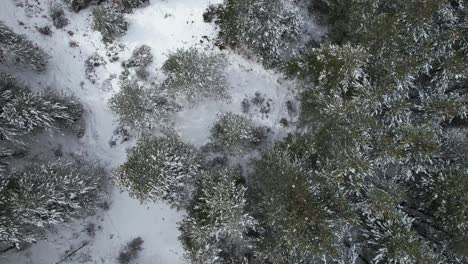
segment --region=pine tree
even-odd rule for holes
[[[299,10],[292,1],[286,0],[275,0],[271,1],[259,0],[227,0],[222,4],[210,11],[214,13],[216,20],[215,22],[220,28],[219,38],[224,45],[238,49],[242,49],[246,48],[253,52],[265,65],[270,66],[277,64],[289,56],[304,27],[302,15]]]
[[[101,193],[102,183],[105,174],[103,170],[93,165],[78,161],[70,162],[63,160],[58,160],[53,162],[37,163],[31,164],[20,170],[13,171],[7,178],[3,178],[0,184],[0,241],[12,243],[18,247],[20,242],[33,242],[42,237],[48,226],[67,221],[80,215],[84,212],[95,209]]]
[[[127,189],[132,196],[142,201],[157,201],[162,200],[174,206],[179,207],[186,205],[191,198],[193,190],[193,183],[200,170],[199,159],[197,152],[192,146],[182,143],[178,138],[172,137],[154,139],[140,140],[137,145],[129,151],[127,162],[120,167],[117,172],[116,177],[117,182],[123,187]]]
[[[242,116],[229,112],[225,114],[220,114],[217,121],[213,126],[211,130],[211,141],[216,145],[225,150],[228,154],[235,155],[246,153],[265,141],[268,132],[266,128],[262,127],[258,127],[253,124],[252,121]]]
[[[162,68],[167,78],[163,84],[163,88],[167,89],[170,94],[183,96],[187,100],[192,103],[206,98],[221,99],[225,99],[229,98],[227,93],[228,85],[224,70],[227,64],[226,60],[222,55],[214,54],[206,54],[194,48],[186,50],[180,49],[169,55],[168,59],[164,64]]]
[[[252,246],[247,234],[255,229],[255,221],[251,215],[247,212],[246,187],[241,184],[236,172],[226,169],[219,168],[215,171],[211,171],[203,172],[198,178],[197,184],[198,190],[196,194],[188,216],[182,222],[180,228],[182,233],[180,238],[186,249],[188,257],[192,263],[248,263],[248,255],[251,251]]]
[[[113,111],[119,115],[119,120],[122,125],[130,127],[138,133],[143,135],[152,134],[155,128],[165,127],[170,123],[169,118],[171,115],[180,110],[181,107],[177,104],[173,100],[157,87],[151,85],[141,84],[135,80],[123,80],[120,84],[120,91],[110,99],[110,106]]]
[[[25,36],[16,34],[13,30],[8,27],[2,22],[0,22],[0,63],[5,63],[9,62],[20,63],[33,69],[40,72],[45,70],[47,65],[48,55],[43,51],[36,45]]]
[[[32,93],[26,88],[21,86],[12,76],[4,74],[0,74],[0,139],[5,140],[16,140],[20,137],[31,133],[38,130],[68,127],[79,119],[82,114],[82,107],[76,102],[66,98],[53,95],[37,95]]]
[[[325,177],[328,186],[336,185],[338,193],[347,198],[349,207],[355,209],[359,220],[353,220],[352,226],[362,234],[351,244],[364,259],[378,263],[454,263],[466,261],[466,231],[465,227],[467,206],[462,204],[466,198],[460,190],[466,185],[466,144],[461,143],[466,136],[467,96],[465,87],[467,82],[466,57],[468,45],[459,38],[466,32],[466,5],[459,1],[349,1],[332,1],[321,1],[327,11],[333,27],[330,40],[335,44],[322,44],[291,61],[286,69],[291,75],[303,81],[301,121],[311,139],[310,145],[317,156],[315,172]]]
[[[340,240],[338,236],[340,215],[344,215],[344,211],[339,202],[325,186],[320,184],[320,178],[314,175],[310,162],[315,158],[306,152],[298,156],[289,151],[289,147],[275,146],[265,152],[261,159],[255,162],[254,183],[255,189],[253,190],[255,197],[253,210],[255,210],[253,214],[259,222],[260,237],[256,241],[255,253],[267,263],[313,263],[319,261],[322,257],[334,259],[339,257]]]

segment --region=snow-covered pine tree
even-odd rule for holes
[[[3,22],[0,22],[0,63],[20,63],[26,66],[30,67],[34,70],[39,71],[44,71],[47,65],[48,55],[30,40],[26,38],[26,36],[17,34],[10,28],[6,26]]]
[[[241,183],[239,173],[228,169],[216,168],[216,170],[206,171],[197,177],[197,183],[198,189],[195,196],[187,216],[182,222],[180,228],[182,233],[180,238],[184,245],[191,263],[201,264],[230,263],[248,263],[248,256],[251,255],[252,248],[252,244],[247,234],[255,229],[255,220],[247,211],[246,187]]]
[[[11,76],[6,74],[0,73],[0,140],[18,140],[20,136],[26,135],[38,130],[68,127],[77,121],[82,115],[82,108],[80,104],[68,98],[52,95],[42,95],[34,94],[20,84]]]
[[[162,68],[167,77],[163,86],[169,93],[177,96],[180,95],[190,102],[194,102],[198,100],[202,100],[206,98],[223,99],[228,99],[227,89],[229,88],[224,71],[227,65],[226,60],[223,55],[217,54],[207,54],[194,48],[186,49],[179,49],[175,52],[170,54],[168,59],[164,64]]]
[[[265,65],[272,66],[283,60],[289,56],[304,27],[302,15],[296,5],[291,0],[225,0],[223,4],[210,11],[214,13],[216,18],[215,23],[219,25],[220,29],[219,37],[223,45],[240,49],[248,49],[254,53]]]
[[[9,176],[1,181],[0,192],[0,241],[18,245],[22,242],[32,242],[43,237],[44,232],[48,226],[67,221],[84,213],[95,209],[102,193],[102,183],[105,173],[100,167],[80,161],[72,161],[58,160],[53,162],[33,163],[20,170],[14,170]]]
[[[266,138],[268,132],[267,128],[255,126],[252,121],[243,116],[229,112],[224,114],[220,114],[217,121],[213,126],[211,130],[211,136],[210,138],[213,143],[223,149],[229,154],[233,155],[237,155],[245,153],[249,151],[256,146],[260,145]]]
[[[180,110],[181,107],[172,100],[169,96],[165,96],[163,91],[154,87],[153,85],[140,84],[137,80],[124,80],[120,82],[120,91],[111,98],[109,102],[112,110],[119,115],[119,120],[122,125],[130,127],[138,133],[144,135],[149,135],[154,133],[154,127],[164,127],[168,125],[170,116],[174,113]]]
[[[128,25],[123,15],[118,10],[108,7],[98,6],[93,9],[93,28],[101,33],[103,41],[107,43],[112,43],[115,38],[123,34],[127,31]]]
[[[127,162],[120,167],[116,174],[116,180],[121,186],[129,191],[130,195],[142,201],[158,201],[162,200],[171,205],[178,207],[186,206],[193,194],[193,185],[195,178],[200,171],[199,158],[196,150],[192,145],[185,144],[175,137],[166,137],[155,139],[146,139],[140,140],[134,148],[130,149]]]

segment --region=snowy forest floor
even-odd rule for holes
[[[135,140],[111,147],[109,143],[117,127],[116,116],[108,108],[108,100],[119,90],[117,78],[111,79],[111,89],[106,84],[111,76],[118,76],[122,70],[121,62],[129,58],[133,49],[142,44],[150,45],[155,59],[148,70],[157,73],[169,53],[179,48],[195,47],[199,49],[220,52],[213,44],[217,33],[214,25],[203,22],[203,13],[209,5],[220,1],[198,0],[152,0],[150,5],[125,16],[130,25],[127,33],[115,42],[126,45],[117,62],[110,62],[106,56],[107,49],[101,40],[101,35],[91,29],[91,7],[76,14],[66,10],[70,23],[63,29],[54,29],[51,36],[42,35],[35,28],[52,24],[47,16],[49,0],[4,0],[0,5],[0,20],[17,32],[26,35],[51,56],[47,72],[41,75],[27,71],[19,72],[15,69],[14,73],[36,90],[55,89],[79,99],[86,109],[86,132],[81,138],[60,135],[39,139],[32,147],[33,155],[47,155],[59,147],[65,155],[81,156],[104,165],[111,171],[126,161],[126,150],[134,144]],[[25,263],[44,264],[57,263],[69,252],[87,243],[81,250],[61,263],[115,263],[119,250],[131,239],[140,236],[145,240],[137,264],[184,263],[183,250],[179,241],[177,223],[184,214],[161,204],[142,204],[117,188],[112,186],[109,199],[110,209],[99,211],[93,216],[65,225],[55,227],[50,231],[46,240],[40,241],[21,251],[11,250],[0,256],[0,263]],[[259,64],[244,58],[227,50],[223,50],[229,62],[227,76],[231,86],[229,102],[206,101],[184,109],[177,114],[174,121],[174,129],[184,141],[199,147],[208,141],[210,129],[218,114],[226,112],[242,113],[241,101],[247,96],[252,98],[257,91],[271,101],[271,110],[267,116],[257,111],[248,115],[255,123],[269,127],[273,133],[273,139],[282,138],[293,126],[285,128],[280,125],[280,119],[287,115],[286,101],[294,98],[290,91],[291,83],[272,71],[266,70]],[[107,64],[99,69],[97,81],[93,84],[85,76],[85,60],[95,52],[106,58]],[[95,225],[95,231],[87,232],[91,222]],[[79,47],[70,47],[70,41],[75,41]]]

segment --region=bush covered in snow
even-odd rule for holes
[[[185,144],[175,137],[169,137],[165,138],[140,140],[137,145],[129,151],[127,162],[120,167],[117,172],[116,177],[117,182],[123,187],[127,189],[132,196],[142,201],[157,201],[162,200],[174,206],[179,207],[186,205],[191,198],[194,178],[200,171],[199,158],[196,149],[190,145]]]
[[[51,2],[49,5],[49,14],[52,19],[53,23],[56,28],[62,28],[66,26],[69,22],[66,16],[62,5],[58,3],[54,2]]]
[[[225,0],[223,4],[209,9],[208,14],[204,17],[215,17],[215,22],[220,28],[219,38],[223,45],[239,49],[247,49],[251,51],[266,65],[271,66],[281,61],[283,56],[289,55],[291,48],[300,36],[303,24],[301,15],[293,0]]]
[[[34,94],[20,84],[11,76],[4,74],[0,74],[0,140],[16,140],[20,137],[34,132],[39,130],[48,129],[69,127],[77,121],[81,116],[83,111],[80,104],[68,98],[54,95],[42,95]]]
[[[141,244],[145,243],[141,237],[137,237],[128,242],[126,246],[121,250],[119,254],[118,259],[119,264],[129,264],[138,257],[139,252],[143,249]]]
[[[62,160],[52,162],[40,163],[33,163],[20,170],[15,170],[6,178],[0,178],[0,241],[18,245],[22,242],[32,242],[41,237],[48,226],[67,221],[82,214],[87,211],[95,209],[100,199],[102,184],[105,172],[96,166],[79,161],[70,162]]]
[[[78,12],[81,10],[86,8],[91,5],[96,5],[106,1],[107,0],[63,0],[73,11]]]
[[[128,13],[132,12],[133,9],[141,7],[149,3],[150,0],[114,0],[113,2],[117,7],[119,9],[123,11],[124,12]]]
[[[106,62],[102,56],[97,53],[94,53],[85,60],[85,70],[86,78],[92,82],[93,84],[97,81],[99,77],[97,72],[97,68],[102,67],[106,65]]]
[[[153,62],[153,56],[151,52],[151,48],[147,45],[141,45],[133,50],[132,54],[129,60],[123,64],[126,67],[141,67],[145,68],[146,67]]]
[[[93,13],[93,26],[94,30],[98,31],[101,33],[103,41],[107,43],[113,42],[115,38],[120,36],[126,32],[128,28],[128,24],[125,20],[124,16],[117,10],[112,8],[99,6],[94,8]]]
[[[48,55],[37,46],[33,42],[26,38],[26,36],[17,34],[2,22],[0,22],[0,63],[20,63],[33,69],[37,71],[44,71],[47,65]]]
[[[129,60],[123,63],[123,66],[127,68],[136,68],[135,72],[138,77],[143,80],[146,80],[149,75],[149,73],[146,69],[147,66],[153,62],[153,56],[151,52],[151,48],[147,45],[142,45],[134,49],[132,55]]]
[[[224,56],[215,54],[207,54],[194,48],[186,49],[179,49],[175,52],[170,54],[168,59],[164,64],[162,68],[167,77],[163,85],[171,94],[184,96],[188,101],[192,102],[206,98],[223,99],[228,98],[227,89],[229,88],[224,71],[227,63]]]
[[[123,80],[120,84],[120,91],[110,99],[110,106],[113,111],[119,115],[119,120],[122,125],[131,127],[134,130],[142,134],[150,134],[154,133],[154,129],[162,126],[163,127],[167,125],[169,121],[169,117],[174,113],[180,110],[180,106],[178,105],[160,91],[152,86],[147,87],[147,84],[139,84],[138,81],[132,80]]]
[[[266,138],[268,132],[266,128],[256,126],[248,119],[240,115],[230,113],[221,114],[211,130],[211,139],[213,143],[219,146],[230,154],[236,155],[248,152],[250,150],[254,147],[262,143]]]

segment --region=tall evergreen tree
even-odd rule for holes
[[[175,137],[141,140],[137,145],[129,151],[128,161],[119,168],[116,175],[117,181],[120,185],[128,190],[131,195],[142,201],[157,201],[162,200],[172,205],[179,207],[186,205],[191,198],[193,191],[193,182],[200,169],[199,158],[196,150],[190,145],[185,144]]]
[[[15,170],[6,178],[0,179],[0,241],[12,243],[18,247],[20,242],[32,242],[42,237],[48,226],[66,221],[81,214],[87,210],[93,210],[97,205],[105,173],[102,169],[80,161],[69,162],[62,159],[54,162],[36,163],[27,166],[20,170]]]
[[[199,177],[197,181],[197,185],[198,189],[188,215],[181,224],[181,239],[188,253],[189,260],[193,263],[248,263],[249,255],[252,249],[252,244],[247,234],[255,229],[255,221],[247,211],[246,187],[242,185],[237,172],[226,169],[216,168],[216,170],[203,172]]]
[[[33,70],[40,71],[45,71],[47,64],[47,54],[31,41],[24,36],[16,33],[2,22],[0,22],[0,63],[11,62],[20,63],[32,68]]]
[[[81,117],[82,113],[81,105],[74,101],[69,99],[53,95],[42,95],[34,94],[17,82],[12,76],[1,73],[0,76],[0,140],[17,140],[22,136],[26,135],[38,130],[67,127],[74,123]]]

